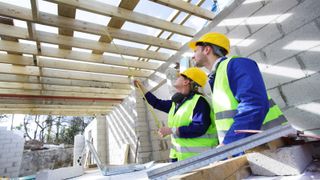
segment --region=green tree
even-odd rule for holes
[[[74,142],[74,136],[80,133],[83,134],[84,131],[86,126],[92,121],[94,117],[74,117],[69,121],[70,123],[69,127],[63,127],[60,134],[61,138],[63,142],[69,144],[73,144]]]

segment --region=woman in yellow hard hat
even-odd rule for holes
[[[141,87],[149,104],[155,108],[164,112],[168,113],[168,127],[162,127],[157,131],[161,137],[171,135],[172,148],[170,150],[170,157],[172,162],[179,161],[197,155],[214,147],[218,144],[217,134],[213,117],[214,115],[210,109],[210,105],[200,93],[197,88],[204,87],[207,81],[207,75],[201,69],[193,67],[194,68],[189,68],[180,74],[174,84],[177,94],[173,95],[171,100],[161,100],[154,96],[151,92],[147,92],[140,82],[136,80],[135,83],[136,87]]]

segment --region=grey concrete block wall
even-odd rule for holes
[[[107,116],[107,120],[109,148],[109,155],[110,159],[109,163],[114,163],[119,155],[119,152],[124,144],[129,144],[130,148],[129,153],[129,163],[134,163],[136,159],[137,163],[143,163],[148,162],[152,160],[152,149],[150,135],[149,124],[147,120],[147,116],[146,107],[142,98],[138,91],[133,91],[131,95],[128,97]],[[138,148],[137,155],[137,159],[135,156],[136,148]]]
[[[246,46],[241,45],[241,41],[237,41],[231,49],[234,54],[251,58],[258,63],[264,77],[266,86],[270,95],[283,110],[290,122],[299,126],[310,123],[313,127],[320,127],[320,114],[311,110],[319,106],[320,94],[319,74],[320,70],[320,1],[316,0],[266,0],[247,3],[245,1],[215,27],[212,29],[213,31],[223,29],[219,32],[225,33],[223,26],[228,30],[226,35],[236,39],[250,40],[254,41]]]
[[[9,178],[15,178],[19,177],[20,168],[22,163],[23,152],[25,140],[22,136],[17,133],[13,131],[7,131],[5,127],[0,127],[0,177]]]

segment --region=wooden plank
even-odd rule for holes
[[[58,69],[63,69],[72,70],[83,71],[100,73],[113,74],[122,75],[126,75],[142,77],[147,77],[152,73],[151,71],[143,70],[136,70],[117,67],[106,66],[101,64],[76,63],[76,62],[61,61],[52,59],[43,58],[39,58],[39,62],[38,66],[42,67],[46,67]],[[9,49],[15,52],[22,52],[20,51],[25,50],[29,50],[24,52],[26,53],[30,53],[35,54],[36,49],[36,45],[9,42],[1,41],[0,42],[0,48],[1,50],[5,50]],[[9,68],[5,71],[0,71],[0,72],[5,73],[11,73]],[[11,66],[5,65],[2,66],[6,67],[10,67]],[[30,74],[26,74],[24,75],[28,75]]]
[[[65,36],[41,31],[37,31],[37,40],[42,42],[54,44],[63,45],[81,48],[95,50],[104,51],[102,52],[118,53],[124,55],[143,57],[163,61],[167,60],[170,56],[169,54],[150,51],[138,48],[129,47],[120,45],[114,45],[106,43],[80,38]],[[2,25],[0,33],[1,35],[5,34],[11,37],[20,38],[26,37],[24,35],[28,34],[27,30],[22,28],[10,28]]]
[[[82,48],[86,49],[97,50],[105,52],[115,53],[125,55],[148,58],[157,60],[166,61],[170,56],[169,54],[150,51],[138,48],[129,47],[120,45],[116,45],[100,42],[98,42],[91,40],[80,38],[64,36],[51,33],[43,32],[38,31],[37,33],[39,41],[44,42],[55,44],[72,46],[73,47]]]
[[[144,62],[129,59],[106,55],[98,55],[85,52],[75,51],[64,50],[53,48],[47,47],[43,47],[42,45],[41,50],[42,48],[41,54],[37,54],[39,55],[51,57],[69,59],[81,61],[86,62],[90,62],[106,64],[127,67],[131,67],[138,68],[156,70],[159,65],[158,63]]]
[[[227,179],[231,177],[234,177],[234,175],[241,174],[236,172],[241,171],[243,171],[243,168],[249,166],[246,156],[239,156],[241,157],[237,157],[223,161],[220,161],[211,165],[198,169],[186,174],[174,176],[168,179],[173,180],[180,180],[209,179]],[[245,176],[246,176],[250,173],[244,174],[246,173],[241,173]],[[244,177],[240,177],[239,179],[246,178]]]
[[[51,68],[68,70],[72,70],[89,72],[100,73],[104,73],[122,75],[128,75],[136,77],[147,77],[153,72],[151,71],[130,69],[117,67],[107,66],[99,64],[80,63],[75,61],[75,62],[64,60],[63,61],[54,59],[50,59],[41,57],[39,60],[38,66],[41,67]]]
[[[58,48],[46,47],[42,46],[41,48],[41,52],[36,52],[38,53],[34,55],[39,55],[59,58],[70,59],[82,61],[87,62],[91,62],[107,64],[114,65],[129,67],[141,68],[146,69],[156,69],[159,65],[158,63],[144,62],[131,60],[126,58],[122,58],[113,56],[105,55],[98,55],[85,52],[65,50],[57,49]],[[0,34],[4,34],[9,35],[11,34],[11,36],[21,39],[33,40],[34,39],[30,39],[28,33],[25,28],[23,28],[11,26],[0,24]],[[15,50],[16,52],[25,53],[31,53],[28,51],[22,51],[25,50],[20,48]],[[5,44],[0,47],[11,46],[12,46],[12,44],[8,44],[8,45]],[[23,50],[21,51],[18,50]]]
[[[7,94],[24,95],[43,96],[52,96],[73,97],[92,98],[111,98],[122,99],[126,97],[127,97],[127,95],[123,95],[119,94],[120,95],[112,94],[101,94],[91,93],[87,93],[81,92],[83,93],[73,92],[63,92],[57,91],[39,90],[35,90],[17,89],[0,89],[0,97],[2,93],[3,94]]]
[[[55,111],[46,109],[31,109],[33,110],[27,109],[2,109],[0,112],[2,114],[21,114],[40,115],[54,115],[73,116],[88,116],[105,115],[111,112],[107,110],[106,111],[96,110],[77,111],[75,110],[71,111],[67,111],[59,110]]]
[[[135,12],[121,8],[116,7],[103,3],[97,1],[87,0],[71,0],[67,1],[61,0],[47,0],[45,1],[56,3],[60,5],[61,4],[74,7],[87,11],[107,16],[116,17],[122,18],[122,19],[136,23],[152,27],[165,30],[183,35],[192,37],[196,32],[196,30],[192,28],[173,23],[157,18],[140,13]]]
[[[9,18],[1,17],[0,15],[0,23],[10,25],[8,26],[13,26],[13,19]],[[3,40],[11,41],[16,42],[18,42],[18,39],[17,38],[9,37],[5,35],[0,35],[0,38]],[[9,52],[7,53],[10,54],[22,55],[21,53]]]
[[[72,7],[62,6],[63,5],[58,5],[58,15],[61,16],[70,18],[74,19],[76,14],[76,9]],[[63,28],[59,28],[59,34],[62,35],[69,36],[73,36],[73,30]],[[73,47],[63,45],[59,45],[59,48],[64,49],[71,50],[72,48]]]
[[[137,4],[138,4],[139,0],[121,0],[121,1],[118,7],[123,8],[129,10],[133,10]],[[121,28],[125,22],[123,19],[116,17],[112,17],[109,22],[108,25],[108,27],[112,27],[114,28],[121,29]],[[113,38],[110,36],[101,36],[99,40],[101,42],[111,43],[111,42]],[[101,54],[104,52],[98,51],[93,51],[94,54]]]
[[[7,54],[0,54],[0,63],[6,63],[16,65],[34,65],[33,60],[33,58],[31,57],[23,56],[19,55]]]
[[[40,24],[52,26],[60,28],[70,29],[82,32],[94,34],[102,36],[103,35],[107,36],[110,35],[114,38],[146,44],[177,50],[182,46],[179,42],[158,38],[140,33],[133,32],[119,29],[108,27],[88,22],[60,16],[49,14],[50,13],[39,12],[39,16],[38,20],[32,18],[32,14],[29,9],[0,2],[0,15],[10,17],[21,20],[28,21]]]
[[[211,11],[200,7],[184,1],[182,0],[150,0],[152,1],[160,4],[165,5],[172,8],[177,9],[196,16],[209,20],[212,20],[215,16],[215,14]]]
[[[33,76],[20,75],[10,74],[1,74],[0,72],[0,81],[3,82],[8,82],[29,83],[38,83],[50,85],[74,86],[83,87],[107,88],[114,89],[119,89],[130,90],[132,89],[130,84],[124,84],[105,82],[86,81],[84,80],[74,80],[57,78],[41,77],[39,80],[37,77]]]
[[[130,83],[130,79],[126,77],[120,76],[103,74],[99,73],[90,73],[78,71],[70,71],[53,69],[47,68],[43,68],[42,70],[42,74],[41,76],[46,77],[62,78],[67,79],[85,80],[89,80],[107,82],[128,83]],[[23,75],[34,76],[40,76],[40,71],[39,67],[29,66],[20,66],[0,63],[0,73],[9,74]]]
[[[45,77],[51,77],[68,79],[83,80],[87,80],[103,82],[123,83],[129,84],[131,81],[128,77],[113,75],[104,74],[98,73],[92,73],[77,71],[63,70],[59,70],[47,68],[43,68],[42,71],[43,72],[42,76]]]
[[[22,66],[7,64],[0,63],[0,72],[2,73],[15,74],[24,75],[39,76],[40,74],[39,69],[38,67],[30,66]]]
[[[5,98],[0,96],[0,104],[9,104],[13,105],[18,104],[22,104],[41,105],[51,105],[55,106],[57,105],[74,106],[72,105],[79,106],[103,106],[110,107],[116,106],[122,101],[107,100],[103,101],[91,100],[86,100],[80,99],[82,100],[70,99],[55,99],[37,98],[33,98],[25,99],[18,97],[9,97]]]
[[[38,19],[39,15],[39,11],[38,8],[39,10],[38,6],[39,8],[38,4],[38,0],[30,0],[32,12],[32,15],[33,19]]]
[[[58,110],[62,109],[67,110],[75,110],[77,109],[82,110],[86,109],[93,110],[111,110],[115,107],[113,106],[97,106],[93,105],[89,106],[85,105],[71,105],[73,106],[67,105],[48,105],[30,104],[0,104],[0,109],[13,109],[17,108],[18,109],[47,109]]]
[[[119,89],[102,88],[84,87],[70,86],[50,85],[44,84],[28,83],[24,83],[6,82],[0,82],[0,88],[5,89],[16,89],[43,90],[54,91],[58,91],[65,92],[63,91],[72,92],[85,92],[101,94],[122,94],[127,95],[131,93],[131,90]]]

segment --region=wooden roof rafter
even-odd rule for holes
[[[41,101],[33,99],[47,97],[79,99],[79,102],[62,101],[62,105],[67,102],[73,106],[81,105],[82,97],[90,99],[103,99],[107,102],[113,98],[120,100],[128,96],[131,92],[131,83],[130,76],[139,77],[143,79],[149,78],[161,65],[160,61],[165,62],[173,56],[157,51],[162,48],[176,51],[183,47],[181,43],[170,39],[175,34],[191,37],[195,36],[196,30],[182,24],[192,15],[201,16],[202,11],[212,15],[212,13],[188,2],[183,2],[181,7],[174,7],[176,2],[170,1],[168,6],[178,10],[169,20],[164,20],[133,11],[140,0],[121,0],[118,7],[91,0],[72,0],[68,1],[54,0],[43,0],[57,4],[58,10],[57,15],[39,11],[38,0],[30,0],[31,9],[0,2],[0,15],[21,20],[26,22],[27,28],[4,24],[0,24],[0,35],[19,40],[28,40],[36,43],[14,42],[0,39],[0,50],[16,54],[0,54],[0,101],[13,95],[20,96],[12,103],[23,104],[14,110],[33,113],[59,113],[61,109],[48,106],[40,106]],[[76,10],[79,9],[111,18],[107,26],[81,20],[75,19]],[[142,32],[136,32],[122,29],[124,22],[131,22],[162,30],[159,35],[147,35]],[[112,43],[112,38],[148,45],[146,49]],[[101,36],[99,41],[74,36],[75,31]],[[51,26],[60,29],[58,34],[34,28],[36,24]],[[181,11],[190,13],[182,22],[172,23]],[[104,106],[91,106],[92,110],[84,111],[80,113],[94,114]],[[171,34],[166,38],[160,38],[165,30]],[[62,113],[75,113],[71,107]],[[15,105],[1,106],[0,110],[4,110]],[[21,100],[22,96],[30,96],[31,100]],[[157,60],[160,62],[152,62],[141,61],[141,59],[151,60]],[[86,49],[91,51],[76,51],[72,48]],[[56,45],[58,48],[48,46],[44,43]],[[151,46],[156,47],[156,51],[150,50]],[[50,102],[58,103],[58,99],[54,99]],[[109,55],[108,53],[118,54],[118,56]],[[190,11],[189,7],[193,8],[194,12]]]

